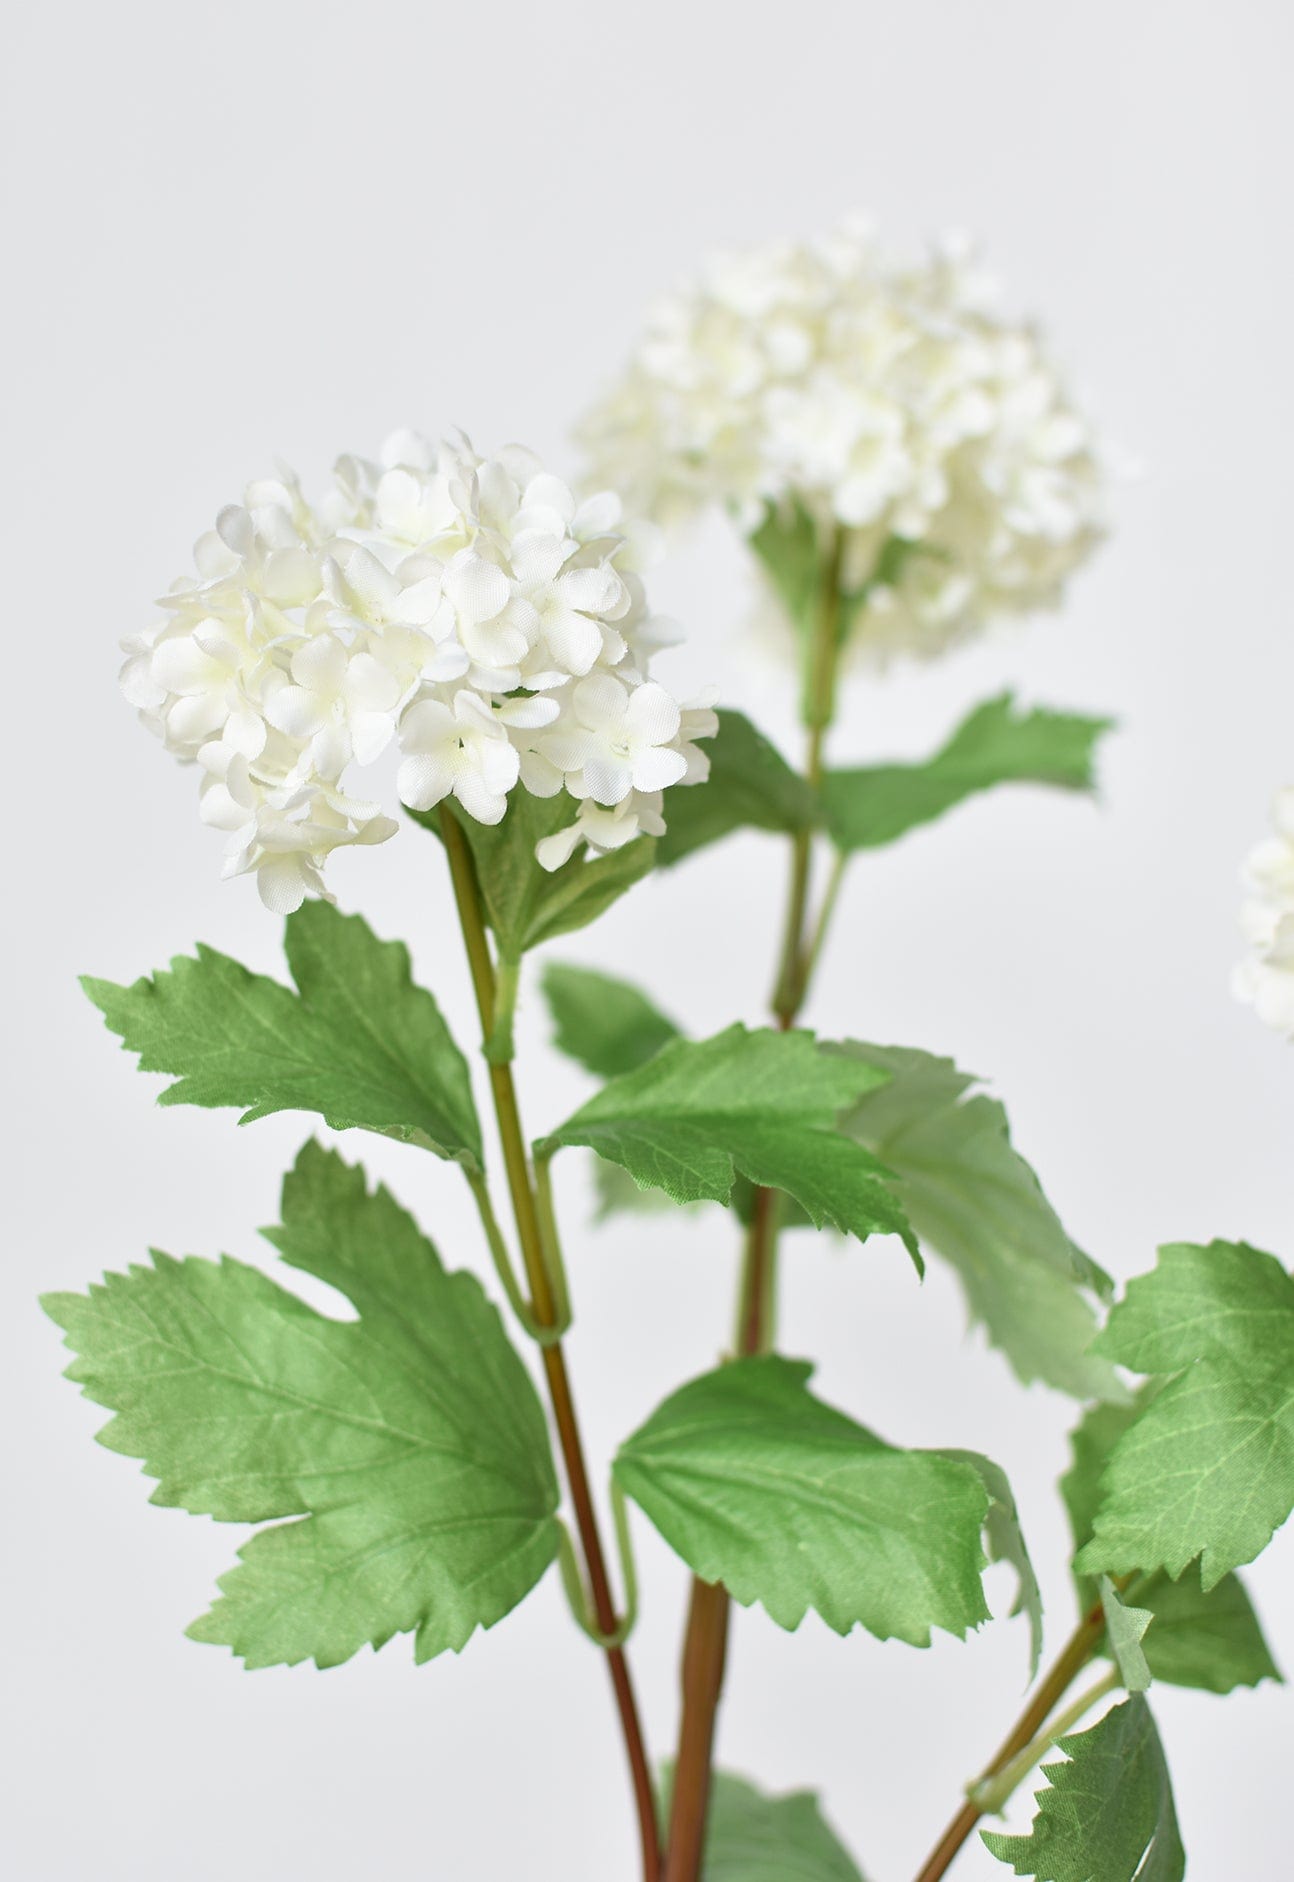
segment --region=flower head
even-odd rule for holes
[[[825,239],[718,257],[698,281],[658,303],[626,372],[581,428],[597,473],[658,521],[673,522],[711,504],[728,508],[748,536],[769,519],[806,510],[820,533],[841,537],[843,588],[867,598],[852,614],[855,649],[880,661],[897,651],[931,655],[1001,615],[1055,604],[1065,579],[1101,535],[1102,478],[1088,425],[1073,407],[1031,327],[1004,322],[988,312],[986,283],[963,246],[949,245],[918,265],[898,265],[883,256],[863,227],[849,225]]]
[[[1247,859],[1243,879],[1249,894],[1242,907],[1241,926],[1253,952],[1235,971],[1233,986],[1237,997],[1253,1005],[1262,1021],[1294,1038],[1294,786],[1279,792],[1273,808],[1274,834],[1256,846]]]
[[[436,449],[411,432],[390,439],[377,463],[346,455],[337,464],[333,489],[312,507],[291,475],[253,484],[195,547],[195,571],[164,596],[162,622],[127,641],[122,689],[171,752],[201,769],[201,817],[230,835],[226,874],[254,873],[266,904],[283,912],[324,891],[321,870],[334,848],[385,841],[399,826],[377,804],[351,794],[350,773],[399,742],[399,796],[420,811],[451,797],[481,823],[498,823],[516,786],[550,797],[564,790],[579,803],[569,830],[541,847],[543,864],[554,868],[582,842],[606,851],[644,830],[661,830],[660,791],[705,776],[706,763],[691,741],[715,730],[713,713],[682,709],[648,673],[651,651],[670,637],[649,615],[639,572],[644,532],[623,525],[619,498],[606,492],[582,501],[519,446],[482,460],[464,439]]]

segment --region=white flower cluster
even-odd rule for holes
[[[859,650],[881,659],[894,652],[933,654],[996,616],[1056,604],[1063,581],[1101,536],[1102,476],[1087,423],[1072,407],[1032,328],[992,317],[989,288],[964,244],[947,244],[919,266],[887,262],[863,226],[851,223],[826,239],[803,245],[777,245],[717,258],[701,280],[657,304],[626,373],[580,428],[597,474],[658,520],[669,523],[713,502],[729,508],[748,534],[775,508],[797,500],[823,525],[843,530],[845,585],[861,588],[895,538],[919,548],[890,561],[894,579],[873,589],[857,625]]]
[[[1242,929],[1254,953],[1237,967],[1233,985],[1237,997],[1253,1005],[1263,1022],[1294,1037],[1294,786],[1279,792],[1273,808],[1274,835],[1258,844],[1247,859],[1243,878],[1248,894],[1242,908]]]
[[[642,832],[662,832],[661,791],[705,778],[709,763],[693,742],[717,730],[707,703],[683,707],[647,673],[650,653],[670,637],[648,613],[638,570],[649,531],[625,529],[618,497],[606,492],[581,503],[520,446],[481,460],[464,440],[437,448],[404,432],[388,440],[379,463],[342,457],[329,495],[311,507],[291,475],[252,484],[195,546],[196,575],[180,580],[164,598],[161,624],[125,642],[124,692],[175,755],[200,767],[202,818],[230,834],[226,875],[254,872],[265,904],[286,913],[323,888],[320,869],[336,847],[385,841],[399,826],[375,803],[349,795],[347,768],[372,762],[397,738],[403,755],[396,788],[407,806],[425,811],[451,795],[474,820],[499,823],[514,785],[546,798],[564,791],[579,803],[571,824],[538,844],[538,861],[554,870],[584,841],[591,852],[617,849]]]

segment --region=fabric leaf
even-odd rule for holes
[[[1136,1603],[1154,1615],[1154,1625],[1145,1636],[1143,1647],[1152,1677],[1157,1681],[1224,1694],[1238,1687],[1281,1678],[1241,1578],[1232,1571],[1205,1592],[1196,1562],[1174,1582],[1161,1572],[1135,1578]],[[1100,1500],[1100,1482],[1112,1448],[1153,1397],[1159,1385],[1152,1380],[1133,1404],[1090,1408],[1070,1438],[1075,1462],[1060,1483],[1077,1551],[1091,1538],[1093,1516]],[[1089,1577],[1077,1576],[1078,1606],[1084,1612],[1092,1605],[1098,1585]]]
[[[639,991],[625,982],[599,972],[554,962],[546,965],[541,984],[556,1025],[554,1045],[598,1077],[609,1078],[635,1070],[678,1035],[678,1028]]]
[[[820,1047],[809,1032],[750,1031],[738,1024],[706,1041],[673,1040],[637,1069],[613,1079],[536,1150],[546,1156],[562,1145],[584,1145],[627,1170],[640,1185],[661,1188],[676,1202],[707,1200],[729,1203],[737,1175],[790,1194],[819,1227],[824,1221],[861,1239],[872,1233],[898,1233],[915,1256],[915,1242],[882,1163],[835,1127],[838,1113],[888,1076],[883,1070]]]
[[[1038,1882],[1183,1882],[1185,1862],[1166,1763],[1151,1713],[1144,1698],[1136,1695],[1110,1711],[1091,1730],[1056,1741],[1067,1761],[1042,1767],[1050,1786],[1037,1795],[1038,1810],[1028,1837],[983,1832],[982,1840],[990,1852],[1019,1876],[1036,1878]]]
[[[414,984],[404,944],[379,940],[359,915],[342,915],[328,903],[311,899],[287,920],[285,945],[297,992],[199,943],[195,957],[179,956],[163,971],[125,987],[87,977],[82,984],[126,1049],[139,1055],[140,1070],[168,1072],[177,1080],[160,1095],[159,1103],[239,1107],[243,1124],[283,1110],[317,1111],[332,1128],[360,1127],[420,1145],[477,1169],[483,1152],[468,1068],[431,994]]]
[[[1215,1242],[1207,1246],[1176,1244],[1161,1248],[1157,1269],[1131,1282],[1097,1343],[1098,1352],[1134,1370],[1167,1380],[1114,1444],[1102,1478],[1090,1539],[1075,1564],[1082,1574],[1164,1570],[1174,1579],[1198,1556],[1204,1590],[1259,1554],[1294,1506],[1294,1282],[1274,1257],[1242,1244]]]
[[[743,827],[788,834],[815,827],[821,820],[821,807],[811,787],[742,713],[729,709],[719,711],[719,731],[706,745],[711,769],[705,784],[669,794],[666,832],[657,841],[657,860],[666,867]]]
[[[869,1148],[894,1174],[901,1203],[923,1246],[954,1266],[973,1314],[1025,1384],[1036,1378],[1082,1399],[1127,1397],[1110,1362],[1087,1352],[1098,1328],[1092,1302],[1109,1289],[1108,1277],[1070,1240],[1026,1161],[1012,1146],[1005,1110],[997,1100],[970,1090],[977,1081],[948,1060],[911,1048],[852,1043],[839,1049],[890,1075],[843,1116],[842,1127]]]
[[[808,1392],[809,1364],[771,1356],[737,1360],[690,1382],[668,1398],[621,1448],[614,1466],[616,1478],[696,1575],[709,1582],[722,1582],[739,1604],[761,1603],[777,1625],[793,1630],[811,1607],[842,1635],[858,1623],[877,1636],[926,1646],[936,1626],[960,1637],[989,1616],[983,1598],[981,1532],[990,1502],[977,1466],[941,1453],[897,1450]]]
[[[934,756],[922,762],[898,763],[830,771],[822,782],[828,834],[843,853],[889,844],[915,827],[936,819],[971,796],[1005,782],[1030,783],[1090,792],[1095,786],[1093,766],[1096,743],[1112,721],[1041,709],[1018,710],[1012,695],[1007,692],[975,708]]]
[[[229,1645],[251,1668],[313,1659],[320,1667],[340,1664],[367,1642],[378,1648],[398,1632],[414,1632],[417,1660],[462,1647],[476,1628],[492,1626],[522,1600],[557,1553],[557,1486],[542,1411],[529,1377],[476,1278],[445,1271],[435,1250],[384,1188],[369,1193],[362,1172],[311,1142],[284,1183],[282,1225],[270,1234],[287,1261],[343,1290],[360,1313],[355,1322],[326,1318],[251,1266],[162,1255],[79,1293],[52,1294],[42,1302],[76,1355],[67,1375],[115,1415],[99,1436],[106,1447],[143,1460],[157,1503],[244,1524],[296,1518],[259,1531],[240,1551],[240,1565],[221,1578],[222,1597],[188,1630],[195,1639]]]
[[[771,1797],[746,1780],[718,1771],[712,1778],[707,1822],[704,1870],[705,1882],[864,1882],[860,1871],[824,1819],[816,1796],[809,1791]]]

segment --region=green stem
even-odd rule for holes
[[[467,1172],[467,1180],[472,1191],[497,1275],[516,1318],[529,1336],[541,1345],[548,1344],[566,1328],[546,1328],[537,1318],[514,1271],[510,1255],[496,1216],[484,1174]]]
[[[1053,1748],[1090,1710],[1120,1685],[1118,1669],[1113,1667],[1069,1706],[1049,1720],[1045,1728],[991,1779],[976,1784],[971,1791],[971,1799],[984,1814],[1000,1814],[1018,1786]]]
[[[835,913],[848,859],[846,853],[838,850],[835,854],[827,884],[810,939],[805,950],[802,966],[803,991],[801,997],[806,995],[823,952],[828,932]]]
[[[664,1882],[700,1882],[717,1721],[726,1664],[730,1601],[726,1588],[693,1580],[683,1655],[683,1710],[676,1759]],[[832,721],[841,641],[840,581],[843,533],[834,528],[825,550],[819,612],[807,657],[803,712],[808,734],[803,776],[816,791],[822,780],[826,734]],[[811,941],[806,938],[811,881],[813,832],[805,829],[793,837],[789,894],[778,973],[770,1005],[781,1030],[793,1028],[803,1006],[839,885],[830,886]],[[771,1352],[775,1338],[779,1192],[757,1187],[743,1256],[736,1345],[741,1356]]]
[[[968,1792],[965,1802],[955,1815],[916,1878],[916,1882],[940,1882],[985,1812],[976,1796],[1030,1746],[1078,1676],[1097,1651],[1105,1630],[1104,1607],[1099,1601],[1088,1610],[1045,1675],[1008,1736]]]
[[[628,1665],[621,1643],[609,1644],[622,1624],[615,1609],[560,1332],[562,1305],[546,1258],[540,1213],[509,1059],[488,1062],[489,1078],[517,1233],[536,1323],[554,1336],[540,1351],[584,1564],[588,1602],[605,1654],[627,1754],[638,1818],[644,1882],[659,1882],[660,1852],[654,1788]],[[452,814],[441,810],[441,829],[488,1058],[489,1042],[494,1039],[498,1006],[497,983],[472,856],[464,835]]]

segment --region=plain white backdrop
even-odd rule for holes
[[[1117,530],[1061,617],[849,693],[835,754],[856,759],[922,752],[973,702],[1009,683],[1030,700],[1116,713],[1099,806],[1023,791],[983,800],[856,869],[810,1018],[825,1030],[934,1047],[991,1079],[1073,1235],[1121,1277],[1148,1267],[1158,1240],[1243,1235],[1294,1260],[1294,1053],[1228,998],[1241,859],[1294,766],[1294,652],[1288,572],[1294,299],[1289,213],[1291,16],[1279,0],[1131,0],[652,5],[137,3],[14,11],[5,42],[5,731],[14,764],[7,828],[4,1349],[7,1461],[4,1868],[14,1882],[629,1881],[635,1846],[603,1669],[566,1620],[556,1578],[461,1656],[415,1670],[407,1640],[334,1671],[242,1672],[228,1655],[181,1638],[242,1535],[148,1503],[138,1466],[90,1442],[104,1416],[58,1378],[64,1355],[34,1299],[161,1248],[272,1260],[255,1236],[309,1122],[279,1117],[238,1133],[229,1114],[152,1108],[158,1081],[138,1077],[75,988],[80,970],[128,980],[202,939],[274,972],[279,933],[247,882],[224,886],[187,777],[135,725],[115,689],[116,638],[142,624],[218,507],[281,454],[316,482],[340,449],[371,450],[394,425],[464,426],[483,448],[517,437],[571,470],[570,423],[631,342],[645,302],[717,244],[808,232],[862,207],[900,244],[955,226],[981,233],[1010,305],[1040,314],[1103,426],[1148,472],[1116,497]],[[775,1789],[813,1785],[874,1882],[908,1878],[1021,1702],[1027,1647],[1018,1622],[922,1653],[808,1625],[788,1637],[757,1612],[738,1617],[721,1759]],[[794,1239],[785,1264],[785,1348],[819,1358],[822,1392],[900,1442],[976,1445],[1009,1468],[1045,1583],[1053,1651],[1071,1622],[1056,1478],[1072,1408],[1040,1387],[1024,1395],[975,1336],[943,1271],[919,1287],[899,1249]],[[596,1460],[727,1338],[735,1238],[720,1214],[592,1231],[582,1167],[562,1175],[579,1317],[570,1360]],[[556,952],[633,976],[692,1027],[761,1017],[784,883],[777,844],[749,836],[642,890]],[[1292,1701],[1271,1685],[1226,1701],[1166,1690],[1155,1697],[1197,1882],[1277,1882],[1285,1868]],[[717,684],[788,744],[795,734],[791,682],[748,636],[742,555],[717,526],[673,555],[654,591],[692,636],[664,677]],[[413,830],[334,869],[341,902],[413,942],[417,967],[474,1041],[437,848]],[[639,1523],[646,1615],[631,1648],[655,1750],[671,1746],[685,1576]],[[451,1263],[482,1264],[475,1226],[447,1168],[393,1146],[350,1143],[421,1215]],[[577,1102],[585,1083],[552,1055],[533,992],[523,1014],[524,1100],[536,1131]],[[1279,1660],[1294,1668],[1293,1552],[1285,1535],[1249,1578]],[[954,1874],[980,1882],[1006,1874],[975,1844]]]

